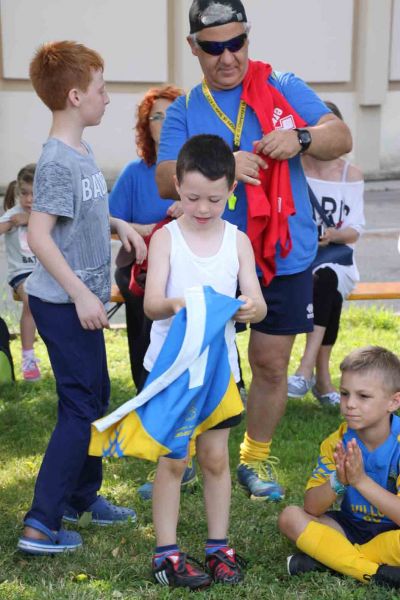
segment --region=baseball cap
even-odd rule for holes
[[[246,23],[247,19],[244,7],[240,0],[194,0],[189,11],[190,33],[192,34],[207,28],[222,25],[233,22]]]

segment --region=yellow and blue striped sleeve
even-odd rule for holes
[[[333,455],[337,444],[342,439],[344,434],[347,429],[347,425],[344,422],[336,431],[329,436],[321,443],[319,456],[317,464],[312,473],[306,485],[306,490],[322,485],[329,479],[331,473],[336,469]]]
[[[396,479],[396,492],[397,496],[400,496],[400,460],[399,458],[398,465],[398,475]],[[398,435],[397,440],[397,441],[400,445],[400,435]]]

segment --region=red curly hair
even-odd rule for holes
[[[161,99],[166,99],[172,102],[178,97],[185,94],[183,90],[173,85],[167,85],[162,87],[154,88],[149,89],[138,106],[137,113],[138,117],[136,125],[136,135],[137,153],[144,161],[149,166],[155,164],[157,156],[155,143],[150,133],[149,118],[152,108],[156,100]]]

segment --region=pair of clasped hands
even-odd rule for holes
[[[355,488],[366,475],[361,450],[356,441],[353,437],[345,446],[342,441],[338,443],[335,449],[334,456],[337,478],[344,485],[350,485]]]

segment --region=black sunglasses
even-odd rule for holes
[[[211,41],[205,41],[197,39],[196,38],[196,42],[201,49],[208,54],[215,56],[221,55],[227,48],[231,53],[238,52],[244,45],[247,39],[247,33],[242,34],[230,39],[223,42]]]

